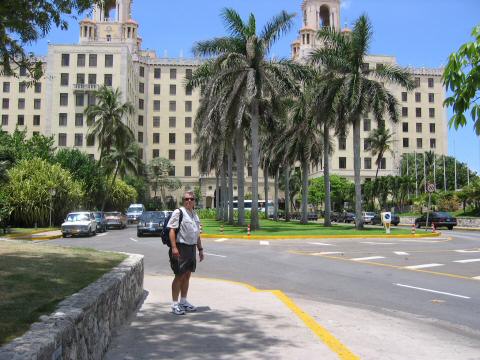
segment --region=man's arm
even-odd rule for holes
[[[178,257],[180,255],[178,249],[176,245],[176,235],[177,235],[175,230],[176,230],[175,228],[171,228],[169,232],[169,237],[171,246],[172,254],[174,257]]]
[[[202,244],[200,236],[197,241],[197,247],[199,254],[200,261],[203,261],[204,257],[203,247]]]

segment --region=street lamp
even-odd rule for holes
[[[51,229],[52,225],[52,215],[53,201],[53,197],[54,197],[56,193],[55,189],[50,189],[49,194],[50,192],[50,203],[49,220],[49,226]]]

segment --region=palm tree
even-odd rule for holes
[[[181,182],[176,177],[170,176],[170,172],[174,165],[168,159],[159,157],[151,160],[147,167],[147,174],[151,184],[154,191],[154,196],[156,200],[157,196],[157,191],[160,189],[161,201],[164,206],[166,204],[165,193],[166,189],[173,191],[179,189],[181,186]]]
[[[372,130],[367,139],[372,156],[376,157],[375,163],[377,167],[376,172],[375,179],[377,179],[382,160],[386,152],[394,153],[391,147],[393,141],[393,137],[394,133],[391,133],[390,130],[382,126],[373,130]]]
[[[121,99],[122,95],[120,89],[113,89],[106,86],[102,86],[94,93],[97,100],[96,104],[90,105],[84,110],[87,117],[87,121],[91,123],[87,136],[88,142],[98,138],[98,148],[100,152],[100,157],[99,161],[102,162],[103,158],[109,155],[113,147],[118,149],[122,148],[126,148],[129,143],[133,141],[134,135],[131,129],[125,124],[124,120],[128,115],[133,113],[134,109],[133,105],[128,102],[122,104]]]
[[[311,56],[312,61],[322,65],[327,72],[332,72],[343,82],[336,95],[334,103],[340,104],[344,107],[345,116],[348,122],[353,125],[353,135],[356,228],[363,229],[363,223],[361,214],[362,210],[360,142],[360,128],[361,118],[367,115],[372,111],[377,122],[382,121],[386,112],[394,123],[398,121],[398,102],[392,93],[385,88],[384,82],[396,84],[410,90],[414,88],[414,83],[410,74],[396,65],[388,65],[379,66],[374,69],[368,69],[364,66],[373,34],[371,25],[367,16],[363,15],[356,21],[352,33],[341,33],[330,27],[325,27],[318,32],[318,36],[326,46],[314,51]]]
[[[266,24],[261,33],[257,34],[256,18],[252,13],[246,23],[234,9],[223,9],[222,16],[230,35],[199,42],[193,47],[194,55],[206,57],[215,56],[214,60],[198,68],[189,84],[193,86],[205,85],[205,79],[209,80],[203,95],[208,98],[215,98],[219,88],[225,87],[229,83],[229,96],[222,105],[225,119],[233,107],[237,113],[237,119],[243,119],[244,111],[249,110],[251,140],[252,180],[252,199],[251,226],[252,230],[259,229],[258,210],[258,188],[259,142],[260,104],[266,97],[277,98],[285,94],[298,92],[297,78],[301,78],[305,73],[302,66],[289,60],[268,60],[267,58],[272,46],[280,37],[284,33],[290,29],[295,15],[283,11]]]

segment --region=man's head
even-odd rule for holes
[[[189,191],[187,192],[185,192],[183,196],[183,203],[185,208],[191,210],[194,208],[195,202],[195,196],[193,192]]]

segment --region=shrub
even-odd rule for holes
[[[108,209],[120,211],[128,208],[131,203],[135,203],[138,196],[136,190],[132,186],[128,185],[123,181],[117,178],[113,187],[111,190],[111,196],[109,196],[106,208]]]

